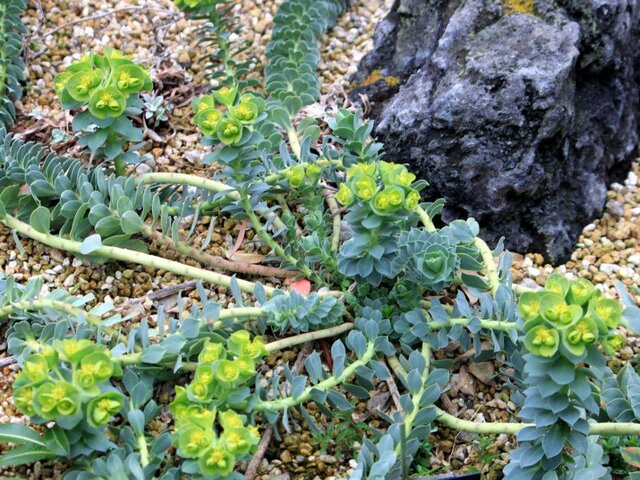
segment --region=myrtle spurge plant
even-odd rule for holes
[[[79,143],[87,147],[91,153],[91,160],[100,160],[107,159],[113,162],[117,174],[124,175],[126,163],[138,163],[140,159],[134,149],[126,150],[128,144],[142,142],[142,129],[134,127],[131,117],[142,113],[143,104],[139,93],[143,91],[150,91],[153,86],[149,74],[143,66],[137,64],[117,50],[108,48],[101,54],[91,52],[69,66],[55,77],[54,86],[63,108],[77,112],[74,116],[72,126],[75,133],[79,135]]]
[[[44,294],[40,278],[20,284],[13,278],[0,278],[0,319],[8,331],[8,349],[21,367],[13,386],[13,402],[34,426],[0,425],[0,439],[18,445],[0,457],[0,466],[64,457],[71,466],[64,479],[160,478],[239,479],[269,423],[278,434],[306,423],[313,429],[325,428],[317,420],[353,410],[384,382],[396,379],[398,409],[378,412],[385,427],[362,439],[351,480],[407,478],[416,455],[437,425],[480,434],[516,434],[519,444],[504,472],[508,480],[609,479],[601,435],[640,435],[640,377],[629,364],[612,373],[604,359],[624,348],[624,330],[640,333],[640,310],[621,285],[616,299],[585,279],[571,280],[554,274],[540,291],[512,284],[510,255],[499,243],[493,250],[478,236],[479,226],[473,219],[438,222],[443,201],[422,202],[430,188],[406,167],[383,160],[384,147],[370,136],[374,125],[353,109],[324,116],[307,116],[302,109],[319,98],[317,38],[331,26],[345,5],[338,1],[286,0],[276,16],[263,92],[248,81],[248,65],[235,58],[227,33],[236,28],[227,2],[176,1],[190,17],[206,20],[218,48],[208,59],[219,84],[193,102],[193,122],[208,149],[203,163],[213,165],[211,177],[161,172],[127,176],[49,152],[45,146],[19,140],[3,130],[0,136],[0,221],[12,231],[17,245],[23,237],[95,262],[123,261],[199,280],[193,305],[188,309],[180,296],[175,311],[156,310],[147,318],[59,290]],[[110,49],[102,55],[90,54],[55,80],[62,99],[99,129],[81,134],[88,137],[125,119],[149,80],[143,69]],[[472,360],[491,360],[514,371],[506,385],[523,421],[476,423],[454,417],[438,405],[449,384],[448,363],[436,360],[435,352],[454,346],[474,352]],[[254,231],[253,239],[271,250],[263,263],[241,263],[208,252],[216,222],[199,242],[192,241],[203,215],[236,219]],[[304,345],[299,361],[269,369],[265,355]],[[225,307],[210,298],[209,285],[226,287],[234,305]],[[152,244],[162,248],[163,256],[150,254]],[[324,417],[314,416],[306,407],[311,403]]]
[[[5,128],[13,124],[16,116],[16,108],[14,103],[22,97],[22,89],[20,83],[24,78],[25,65],[20,55],[25,31],[21,16],[27,5],[26,0],[0,0],[0,128]]]

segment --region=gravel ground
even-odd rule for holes
[[[32,139],[47,142],[54,127],[69,131],[69,118],[54,99],[53,76],[86,51],[112,45],[151,67],[153,75],[161,80],[160,92],[175,105],[170,124],[147,134],[148,148],[154,159],[136,168],[141,173],[153,170],[199,173],[208,168],[198,163],[204,150],[191,124],[190,100],[204,82],[193,34],[195,25],[182,17],[170,0],[132,0],[91,2],[74,0],[33,0],[26,20],[32,36],[28,62],[28,82],[16,131]],[[640,281],[640,221],[640,190],[637,185],[640,168],[637,162],[623,185],[612,185],[605,215],[585,228],[570,262],[554,269],[539,254],[516,256],[513,271],[515,281],[526,284],[541,283],[554,271],[599,282],[611,295],[616,279],[630,286]],[[21,254],[8,230],[0,226],[0,269],[23,281],[37,274],[46,279],[48,288],[76,288],[79,293],[94,293],[98,300],[132,304],[131,299],[140,299],[141,309],[151,309],[151,302],[143,300],[147,293],[184,280],[171,274],[134,265],[111,263],[99,266],[68,257],[62,252],[23,240]],[[348,426],[357,435],[340,441],[315,437],[306,428],[282,435],[282,442],[273,442],[262,464],[259,479],[324,479],[344,476],[353,465],[346,446],[366,432],[366,425],[377,426],[380,421],[367,412],[367,404],[359,404],[355,420],[333,419],[337,432]],[[322,39],[322,59],[318,68],[323,78],[323,93],[340,94],[346,76],[354,72],[361,57],[372,47],[372,30],[391,5],[392,0],[359,0],[340,19],[334,31]],[[493,363],[470,365],[458,350],[438,353],[442,357],[458,358],[450,392],[443,399],[444,408],[460,417],[477,421],[507,421],[516,411],[507,391],[501,388]],[[418,458],[418,473],[468,470],[471,466],[483,470],[487,479],[497,478],[514,439],[505,435],[483,438],[442,428],[429,438],[434,450],[432,458]],[[252,52],[261,51],[268,40],[278,0],[241,1],[236,7],[243,26],[242,36],[252,42]],[[208,252],[222,256],[234,242],[241,228],[237,222],[219,217]],[[0,422],[25,421],[15,411],[10,398],[14,366],[6,367],[0,380]],[[22,477],[36,479],[59,478],[63,464],[25,466],[17,471]],[[628,337],[628,346],[610,362],[614,367],[640,353],[640,340]],[[267,366],[275,367],[294,360],[298,352],[289,351],[267,358]],[[249,230],[243,252],[265,253],[265,248],[253,241],[253,232]],[[193,242],[203,241],[211,218],[202,218]],[[210,292],[224,305],[230,303],[225,288],[217,288]],[[375,400],[388,401],[390,396],[382,387]],[[172,259],[176,256],[161,249],[152,250]],[[265,58],[258,58],[258,72]],[[0,344],[0,357],[7,345]],[[116,9],[116,14],[102,15]]]

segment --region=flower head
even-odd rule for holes
[[[34,396],[34,409],[37,414],[43,418],[48,419],[53,419],[60,415],[65,416],[71,416],[78,412],[80,408],[79,394],[75,387],[71,384],[65,381],[60,381],[56,382],[47,382],[38,387]]]
[[[115,69],[113,73],[116,87],[123,93],[128,95],[140,92],[145,87],[145,73],[139,66],[132,64],[127,65],[122,65]]]
[[[217,475],[223,477],[229,475],[232,471],[235,464],[235,457],[229,452],[226,449],[221,442],[213,445],[203,452],[198,461],[198,464],[202,473],[208,476],[215,476]]]
[[[216,131],[218,137],[223,144],[230,145],[239,142],[242,137],[243,127],[241,123],[237,119],[226,117],[228,118],[224,118],[218,123]]]
[[[563,344],[571,353],[577,356],[582,355],[588,345],[593,344],[598,337],[598,328],[595,321],[591,318],[585,317],[580,320],[563,331]]]
[[[374,177],[364,174],[358,174],[349,180],[349,185],[355,196],[361,200],[368,201],[374,196],[378,189],[378,187]]]
[[[123,113],[126,107],[126,97],[121,91],[114,87],[97,88],[92,94],[89,101],[89,110],[96,118],[103,119],[110,117],[118,117]]]
[[[91,399],[87,405],[87,419],[90,424],[96,428],[104,425],[109,422],[112,417],[121,411],[124,405],[124,396],[118,392],[108,392]]]
[[[345,206],[349,206],[354,202],[355,197],[351,189],[345,183],[341,183],[338,191],[335,196],[336,200],[341,204]]]
[[[187,425],[179,429],[178,436],[178,444],[180,447],[182,455],[187,458],[198,458],[211,444],[214,438],[214,431],[210,428],[202,428],[196,425]]]
[[[560,338],[558,331],[547,327],[543,325],[538,325],[530,330],[525,336],[524,343],[528,351],[535,355],[546,357],[551,357],[558,351]]]

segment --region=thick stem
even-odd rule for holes
[[[492,252],[484,241],[477,236],[474,241],[475,245],[480,251],[486,270],[489,283],[489,287],[494,295],[497,291],[498,287],[500,286],[500,282],[496,266],[496,263],[494,258]]]
[[[266,350],[271,353],[272,352],[283,350],[287,348],[315,340],[337,336],[350,330],[354,327],[353,323],[348,322],[329,328],[297,335],[272,342],[265,345]]]
[[[115,173],[118,176],[125,176],[126,174],[126,165],[125,161],[120,157],[122,156],[118,156],[113,160]]]
[[[143,468],[149,464],[149,453],[147,443],[144,434],[138,434],[137,439],[138,447],[140,455],[140,462]]]
[[[290,408],[305,402],[311,399],[311,392],[314,390],[327,391],[339,385],[351,377],[360,366],[364,366],[372,359],[375,354],[375,343],[369,343],[367,349],[361,358],[356,360],[344,369],[343,373],[338,377],[331,376],[315,385],[313,385],[305,389],[298,398],[288,397],[276,400],[267,401],[267,400],[260,401],[254,406],[254,411],[277,411]]]
[[[299,161],[301,158],[301,147],[298,135],[294,127],[291,127],[287,129],[288,140],[289,138],[289,143],[294,154]]]
[[[519,329],[515,322],[503,322],[495,320],[480,320],[481,327],[486,329],[502,331],[519,330]],[[472,319],[464,318],[450,318],[446,323],[434,322],[429,322],[429,326],[433,329],[437,329],[449,327],[456,324],[465,325],[470,323]]]
[[[103,246],[91,251],[90,255],[105,258],[138,264],[158,269],[163,269],[182,276],[201,280],[226,287],[231,287],[232,277],[195,267],[182,264],[178,262],[143,253],[116,247]],[[7,214],[1,221],[13,230],[50,247],[71,252],[77,254],[81,254],[82,246],[81,242],[65,239],[54,235],[42,233],[37,231],[27,224]],[[242,291],[253,294],[255,283],[238,279],[237,283]],[[274,288],[265,286],[264,290],[267,295],[272,295],[275,290]]]
[[[453,429],[470,433],[487,434],[515,434],[524,428],[536,425],[533,424],[508,422],[500,422],[478,423],[468,420],[460,419],[436,407],[437,414],[436,421],[441,424]],[[640,423],[604,423],[595,423],[591,425],[589,434],[593,435],[640,435]],[[397,377],[403,378],[408,374],[395,356],[389,356],[387,359],[391,368]]]
[[[432,232],[436,231],[436,228],[433,223],[430,217],[425,210],[418,206],[416,209],[421,221],[425,227],[427,231]]]
[[[437,414],[436,421],[446,426],[459,431],[482,434],[515,434],[524,428],[536,426],[533,424],[500,422],[478,423],[471,421],[457,418],[437,408]],[[620,423],[604,422],[591,424],[589,435],[613,435],[617,436],[634,435],[640,435],[640,423]]]
[[[10,303],[0,308],[0,319],[8,317],[16,310],[29,311],[38,311],[49,308],[75,316],[79,316],[85,319],[92,327],[100,328],[102,323],[102,318],[92,314],[82,309],[61,301],[46,299],[36,299]],[[103,332],[111,335],[117,333],[115,328],[109,327],[103,327]],[[126,336],[119,334],[118,338],[121,342],[126,343]]]
[[[29,300],[11,303],[0,308],[0,318],[4,318],[7,317],[16,310],[31,311],[37,311],[49,308],[66,313],[70,315],[81,316],[85,318],[89,324],[97,327],[101,324],[102,320],[99,316],[93,315],[82,309],[61,301],[42,299],[36,299],[32,300]]]
[[[411,396],[412,409],[406,416],[403,421],[404,429],[403,434],[405,439],[410,435],[413,427],[413,423],[420,409],[420,401],[425,391],[430,368],[431,348],[427,342],[422,343],[421,355],[426,359],[426,364],[421,376],[422,385],[416,394]],[[403,442],[401,442],[395,447],[394,451],[397,457],[403,454],[402,450]]]
[[[281,278],[291,278],[300,275],[300,272],[286,270],[274,267],[232,261],[219,256],[212,255],[205,252],[180,241],[176,242],[169,236],[165,235],[149,226],[145,225],[141,233],[145,236],[154,240],[178,252],[196,260],[200,263],[228,271],[250,275]]]
[[[338,251],[340,240],[341,222],[340,209],[338,204],[334,196],[329,192],[325,190],[325,199],[333,218],[332,221],[332,226],[331,249],[334,251]]]

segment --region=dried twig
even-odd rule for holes
[[[79,18],[66,22],[40,35],[37,34],[32,37],[41,38],[45,38],[71,26],[89,21],[98,19],[128,11],[141,11],[163,13],[175,17],[179,14],[178,13],[165,9],[143,5],[135,6],[124,7],[93,15]],[[33,53],[33,58],[37,58],[49,49],[45,45],[41,50]]]
[[[154,302],[168,297],[172,295],[181,291],[188,291],[193,289],[197,286],[197,281],[193,280],[178,284],[173,286],[165,287],[153,292],[148,294],[147,297]]]
[[[3,368],[11,365],[17,363],[17,358],[13,355],[2,359],[0,359],[0,368]]]
[[[395,406],[398,411],[402,412],[403,408],[400,399],[400,394],[396,382],[391,374],[386,381],[390,393]]]

